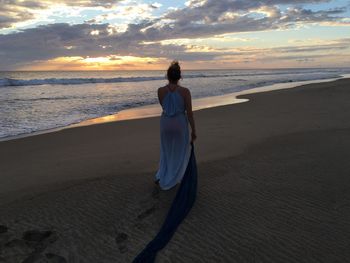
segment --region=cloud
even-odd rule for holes
[[[24,22],[30,20],[35,19],[38,11],[48,9],[53,5],[63,5],[73,7],[88,7],[111,8],[123,0],[79,0],[75,1],[63,0],[43,0],[33,1],[11,0],[0,0],[0,28],[7,28],[17,23]]]
[[[144,30],[145,35],[150,39],[190,38],[207,37],[216,34],[270,30],[291,28],[301,23],[342,22],[341,14],[345,12],[347,8],[345,7],[333,9],[316,11],[305,9],[294,4],[309,3],[329,2],[324,0],[315,1],[297,0],[263,0],[259,1],[233,0],[223,0],[219,1],[213,0],[194,0],[187,2],[187,8],[172,10],[163,16],[162,21],[157,21],[151,26]],[[283,11],[276,5],[290,4],[289,8]]]
[[[125,21],[139,20],[150,19],[154,18],[152,14],[153,11],[157,9],[162,5],[158,3],[149,4],[143,3],[126,3],[126,5],[120,5],[115,7],[110,12],[99,15],[92,19],[86,22],[93,23],[99,23],[109,21],[113,19],[121,19]]]
[[[227,13],[239,14],[244,13],[248,11],[254,10],[258,10],[262,8],[274,8],[275,5],[283,5],[287,4],[292,5],[296,5],[306,3],[312,3],[329,2],[329,0],[316,0],[312,1],[308,0],[262,0],[258,1],[236,0],[223,0],[219,1],[215,0],[195,0],[187,2],[187,8],[176,10],[168,13],[167,18],[177,20],[185,21],[190,22],[199,21],[203,21],[206,23],[210,23],[217,22],[221,16]]]
[[[73,0],[75,1],[67,0],[52,0],[52,2],[56,3],[58,2],[66,4],[68,6],[90,7],[101,7],[109,8],[113,7],[116,3],[120,2],[122,0]]]
[[[25,63],[38,60],[44,60],[62,56],[73,56],[76,54],[80,54],[84,56],[88,55],[93,56],[101,53],[98,46],[97,38],[101,38],[107,35],[107,25],[95,25],[81,24],[77,25],[61,24],[51,24],[53,25],[41,26],[35,28],[23,30],[22,32],[4,35],[0,35],[0,58],[2,64],[9,64]],[[99,35],[97,36],[90,34],[98,29]]]
[[[31,1],[24,1],[26,2],[12,0],[14,1],[8,1],[4,0],[6,1],[1,1],[0,10],[0,28],[4,28],[9,27],[13,24],[15,23],[24,21],[29,20],[34,18],[34,13],[30,10],[34,10],[43,9],[47,7],[43,4],[43,3]]]

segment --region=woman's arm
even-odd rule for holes
[[[190,91],[186,88],[185,89],[185,105],[188,118],[191,128],[191,141],[193,142],[196,138],[197,137],[196,134],[195,122],[194,120],[192,108],[192,102],[191,95]]]
[[[158,88],[157,92],[158,98],[159,103],[162,104],[161,92],[161,88]]]

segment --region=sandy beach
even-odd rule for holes
[[[350,79],[342,79],[337,81],[312,84],[290,89],[241,96],[249,102],[195,111],[198,137],[195,147],[199,173],[197,201],[190,213],[167,246],[157,257],[157,262],[350,262],[350,218]],[[158,230],[177,190],[155,193],[153,179],[159,161],[159,117],[144,119],[121,121],[75,128],[13,140],[0,142],[0,262],[131,262]]]

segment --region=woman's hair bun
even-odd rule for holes
[[[172,61],[170,66],[173,67],[179,67],[180,68],[179,62],[175,60],[173,61]]]
[[[172,61],[167,71],[167,77],[170,82],[178,82],[179,79],[181,79],[181,69],[178,61],[174,60],[175,61]]]

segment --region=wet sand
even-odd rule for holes
[[[195,111],[198,133],[196,151],[199,173],[199,190],[196,204],[169,244],[158,256],[158,262],[343,262],[349,261],[350,219],[350,80],[344,79],[333,82],[307,85],[292,89],[245,95],[249,102]],[[2,258],[7,262],[20,262],[30,256],[48,260],[56,255],[64,258],[69,262],[130,262],[157,231],[175,194],[176,189],[167,192],[155,193],[152,181],[159,158],[159,117],[154,118],[108,123],[64,130],[0,143],[0,224],[9,228],[0,232],[0,263]],[[24,240],[23,233],[28,230],[51,231],[50,237],[35,241]]]

